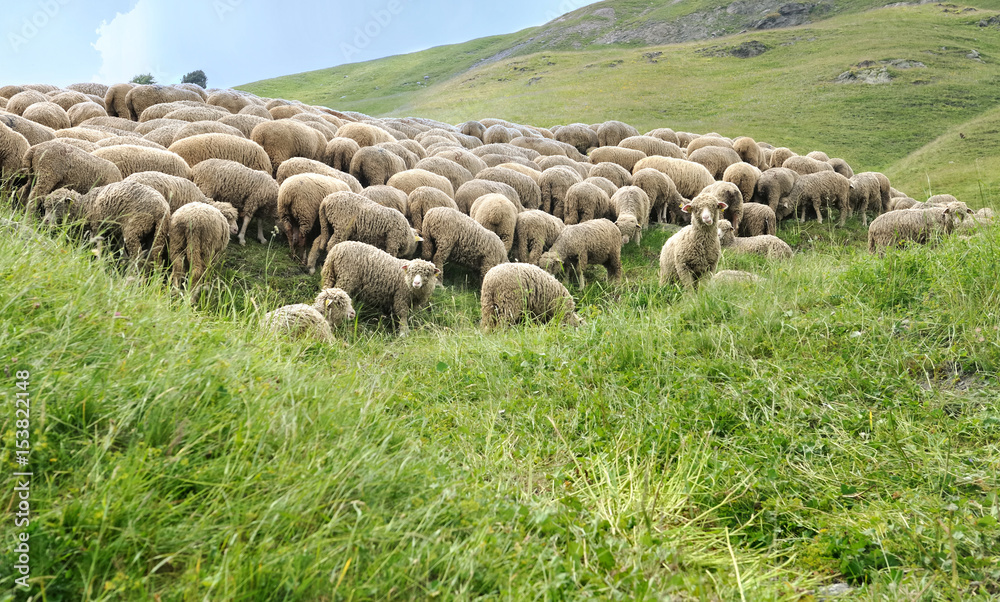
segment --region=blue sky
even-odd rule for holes
[[[200,68],[207,73],[209,87],[228,87],[272,77],[371,59],[518,30],[547,22],[558,15],[590,4],[593,0],[506,0],[502,2],[476,3],[465,0],[364,0],[329,2],[238,0],[20,0],[5,3],[0,29],[0,84],[48,83],[63,86],[78,82],[114,83],[128,80],[137,73],[152,72],[159,83],[176,83],[186,73]]]

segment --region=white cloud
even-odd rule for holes
[[[128,13],[117,13],[112,22],[103,21],[97,30],[98,38],[92,45],[101,55],[101,66],[99,72],[93,77],[94,81],[108,84],[127,81],[137,74],[144,73],[152,73],[158,81],[162,81],[170,75],[163,72],[158,62],[157,52],[158,42],[157,38],[162,35],[163,24],[159,22],[155,0],[139,0]]]

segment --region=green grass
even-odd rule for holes
[[[577,330],[542,325],[481,334],[475,285],[453,271],[403,340],[372,319],[341,328],[333,346],[272,339],[255,328],[262,311],[313,297],[319,281],[297,272],[283,243],[231,247],[198,311],[156,279],[137,278],[61,235],[44,234],[34,241],[0,237],[0,370],[31,372],[32,572],[36,600],[584,599],[809,600],[821,584],[847,580],[856,600],[988,600],[1000,590],[1000,500],[996,499],[1000,449],[998,306],[1000,231],[872,257],[863,250],[864,230],[852,219],[846,227],[784,225],[780,233],[799,253],[784,264],[726,255],[720,267],[757,271],[765,282],[685,293],[656,284],[656,256],[669,232],[653,229],[624,253],[625,282],[610,287],[596,267],[585,290],[571,288],[586,324]],[[13,473],[13,415],[3,421],[3,465]],[[0,599],[17,599],[9,570],[0,577]],[[11,375],[0,390],[9,401],[17,388]],[[9,519],[2,527],[6,542],[17,532]],[[3,566],[14,564],[7,545]]]

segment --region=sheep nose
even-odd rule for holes
[[[423,282],[421,276],[418,275],[414,278],[413,283],[413,287],[415,288],[419,288],[421,287]]]

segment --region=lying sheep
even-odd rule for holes
[[[766,205],[751,202],[743,204],[743,216],[738,230],[736,235],[744,237],[763,235],[775,235],[777,230],[777,219],[775,213]]]
[[[475,179],[480,180],[487,180],[507,184],[518,193],[518,203],[522,209],[539,209],[541,205],[541,190],[538,184],[531,177],[510,169],[498,167],[490,167],[476,174]]]
[[[124,177],[140,172],[155,171],[187,179],[191,178],[191,170],[186,161],[173,152],[145,146],[133,145],[120,145],[100,148],[91,154],[114,163]]]
[[[691,199],[698,195],[704,188],[713,184],[715,179],[706,167],[700,164],[685,160],[665,157],[650,157],[637,163],[633,171],[633,175],[642,169],[649,168],[656,169],[670,178],[673,182],[679,194],[686,199]]]
[[[552,246],[566,225],[559,218],[540,210],[527,210],[517,214],[514,233],[513,260],[537,265],[542,254]]]
[[[320,252],[344,241],[351,240],[367,243],[397,257],[410,257],[416,252],[417,244],[421,239],[411,227],[404,216],[397,211],[384,207],[364,196],[348,191],[333,193],[324,198],[319,206],[318,215],[320,234],[314,241],[306,262],[306,267],[311,275],[315,272],[315,266]]]
[[[783,259],[792,257],[792,250],[789,245],[776,236],[766,234],[747,237],[736,237],[732,223],[725,219],[720,219],[718,227],[720,244],[722,248],[730,249],[735,252],[760,255],[770,259]]]
[[[375,247],[356,241],[344,241],[330,248],[322,270],[323,288],[337,287],[344,290],[355,302],[379,308],[397,318],[399,336],[405,336],[408,332],[408,316],[411,308],[418,309],[428,302],[441,273],[440,269],[425,261],[399,259]]]
[[[423,238],[422,255],[425,260],[432,260],[439,270],[443,270],[446,262],[454,262],[479,271],[481,278],[493,267],[507,261],[507,254],[503,242],[495,233],[487,229],[470,217],[455,209],[441,207],[432,209],[425,214],[422,234]]]
[[[546,322],[558,318],[561,323],[573,326],[579,326],[582,320],[575,312],[575,304],[572,297],[564,285],[546,271],[534,265],[509,263],[496,266],[487,273],[483,281],[481,297],[481,327],[488,332],[500,324],[510,325],[531,319]]]
[[[43,197],[57,188],[67,188],[85,194],[94,187],[122,181],[121,172],[114,163],[88,153],[61,140],[54,140],[30,147],[24,156],[23,162],[29,173],[35,177],[30,187],[30,194],[25,198]]]
[[[192,171],[192,180],[205,196],[219,202],[226,202],[236,208],[242,223],[238,236],[240,245],[244,247],[246,232],[252,218],[257,218],[258,241],[262,244],[268,244],[263,231],[263,219],[276,217],[279,187],[269,173],[249,168],[237,162],[221,159],[208,159],[195,165]]]
[[[408,212],[408,198],[406,194],[395,188],[385,185],[369,186],[363,189],[360,194],[370,199],[383,206],[396,210],[405,216]]]
[[[189,275],[188,286],[189,290],[195,290],[204,273],[222,253],[228,245],[231,235],[237,234],[238,230],[236,223],[238,214],[235,208],[227,203],[213,202],[207,203],[192,203],[179,207],[170,218],[169,237],[169,255],[173,264],[172,271],[173,286],[180,288],[186,274]]]
[[[502,194],[510,200],[520,212],[525,210],[520,201],[520,196],[514,188],[507,184],[489,180],[474,179],[462,185],[456,192],[455,199],[458,209],[464,213],[468,214],[474,201],[485,194]]]
[[[509,253],[512,247],[518,212],[516,208],[503,194],[488,194],[479,198],[472,204],[469,215],[477,222],[488,230],[495,233],[503,243],[506,253]]]
[[[660,171],[650,168],[638,170],[633,176],[633,184],[643,190],[648,195],[650,206],[650,212],[648,220],[655,220],[660,223],[667,223],[682,224],[684,219],[680,210],[685,201],[678,191],[672,180]]]
[[[868,248],[871,253],[884,256],[886,248],[908,242],[927,244],[936,236],[946,235],[951,233],[962,219],[972,212],[963,204],[958,203],[943,207],[935,206],[891,211],[878,216],[869,224],[868,241]]]
[[[608,218],[616,218],[615,212],[610,199],[602,189],[591,183],[584,182],[572,185],[567,192],[564,204],[564,213],[560,216],[558,211],[554,211],[555,216],[562,218],[566,225],[572,225],[595,219]]]
[[[832,220],[832,210],[835,205],[840,210],[840,220],[838,225],[843,226],[849,211],[849,204],[851,184],[850,180],[831,170],[802,175],[798,179],[789,195],[789,201],[793,207],[797,207],[801,210],[800,223],[805,221],[807,208],[812,208],[816,214],[818,223],[822,223],[822,207],[828,207]]]
[[[589,264],[603,265],[607,269],[608,281],[613,282],[620,282],[622,275],[621,256],[622,234],[614,223],[606,219],[596,219],[573,225],[567,225],[549,250],[542,254],[538,263],[540,267],[555,275],[566,274],[571,270],[576,272],[580,288],[585,286],[584,271]]]
[[[661,249],[660,258],[659,281],[661,286],[674,282],[680,282],[687,290],[696,290],[699,281],[715,272],[721,255],[718,225],[721,213],[727,208],[726,204],[720,201],[713,194],[700,194],[682,208],[683,212],[691,214],[691,224],[683,228],[668,239]]]
[[[312,305],[304,304],[287,305],[267,313],[261,321],[261,329],[277,334],[282,334],[293,338],[310,337],[323,342],[332,342],[334,338],[332,328],[346,321],[353,320],[356,315],[349,295],[341,288],[328,288],[321,291]]]
[[[195,183],[187,179],[155,171],[148,171],[135,173],[125,178],[124,181],[135,182],[149,186],[155,189],[167,200],[173,214],[182,206],[195,202],[206,203],[212,201],[198,187]]]
[[[458,209],[456,202],[440,189],[428,186],[420,186],[413,190],[407,198],[405,205],[406,214],[415,229],[419,234],[422,230],[423,216],[431,209],[438,207],[447,207]]]
[[[200,162],[210,159],[223,159],[238,162],[249,168],[264,172],[269,175],[273,173],[270,159],[264,149],[259,145],[251,140],[225,134],[211,133],[188,137],[173,143],[169,146],[168,150],[181,156],[192,169]]]
[[[626,186],[619,189],[610,200],[617,216],[615,224],[621,232],[623,245],[634,239],[637,245],[641,242],[642,232],[648,225],[648,219],[650,211],[650,201],[648,196],[641,188],[634,186]]]

